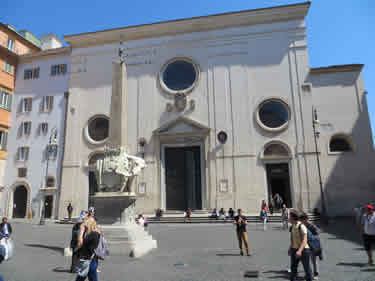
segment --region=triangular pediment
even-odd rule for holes
[[[183,134],[202,133],[206,133],[210,130],[209,129],[208,127],[196,121],[189,118],[181,116],[173,120],[167,122],[157,129],[153,131],[155,135],[166,135]]]

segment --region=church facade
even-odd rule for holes
[[[137,210],[144,213],[153,213],[156,208],[171,210],[225,208],[241,208],[248,212],[257,212],[263,199],[267,201],[278,192],[288,205],[308,210],[321,209],[322,204],[313,127],[314,119],[319,136],[317,141],[323,190],[329,215],[349,213],[352,205],[341,203],[351,199],[353,206],[374,195],[373,176],[370,169],[374,156],[371,132],[361,71],[363,65],[349,65],[310,69],[307,48],[305,19],[310,3],[301,4],[189,19],[67,36],[65,38],[72,48],[69,111],[67,118],[66,143],[62,176],[60,214],[61,218],[69,201],[78,212],[88,206],[96,188],[93,172],[95,160],[102,155],[108,134],[112,80],[112,62],[118,59],[118,50],[122,41],[126,56],[128,103],[128,152],[145,158],[147,167],[134,183],[137,194]]]
[[[322,210],[323,202],[330,216],[349,214],[353,207],[375,197],[373,165],[375,159],[364,85],[361,72],[363,65],[356,64],[315,68],[310,67],[309,62],[305,20],[310,3],[299,4],[231,13],[65,36],[65,40],[70,46],[69,96],[66,114],[64,152],[59,190],[58,218],[65,218],[67,204],[72,203],[76,215],[91,204],[91,198],[98,189],[94,171],[96,160],[102,157],[108,142],[112,87],[114,81],[113,62],[119,60],[118,51],[121,46],[124,50],[127,75],[126,82],[128,96],[127,125],[128,152],[145,159],[147,166],[133,183],[137,198],[136,207],[139,213],[153,213],[158,208],[166,210],[208,210],[214,208],[241,208],[247,213],[258,213],[262,199],[268,201],[276,192],[281,195],[288,207],[296,207],[307,211]]]

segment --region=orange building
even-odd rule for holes
[[[15,83],[15,78],[16,68],[18,60],[18,56],[33,52],[40,51],[40,40],[33,34],[26,30],[17,31],[15,28],[10,25],[0,23],[0,200],[2,195],[5,160],[7,156],[7,139],[10,126],[10,121],[12,100]]]

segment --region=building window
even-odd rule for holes
[[[0,131],[0,150],[6,150],[7,148],[7,142],[8,136],[8,132],[2,131]]]
[[[258,113],[258,120],[261,126],[266,129],[277,130],[284,128],[287,124],[290,118],[289,113],[289,109],[287,105],[283,102],[279,100],[273,99],[272,100],[268,100],[264,102],[259,106]]]
[[[18,168],[18,177],[21,178],[25,178],[27,175],[27,168]]]
[[[42,111],[45,112],[49,112],[51,111],[53,107],[53,103],[54,97],[52,96],[44,96],[42,100]]]
[[[330,152],[348,152],[353,151],[352,145],[351,144],[347,136],[336,136],[332,137],[329,144],[329,148]]]
[[[29,156],[29,147],[19,147],[17,153],[17,160],[20,161],[24,161],[28,160]]]
[[[29,136],[31,132],[31,123],[30,121],[29,121],[22,122],[22,126],[21,124],[22,130],[22,135]]]
[[[5,66],[4,71],[12,75],[14,74],[14,66],[6,62],[5,61]]]
[[[21,101],[21,110],[19,110],[23,113],[30,112],[32,111],[32,99],[31,97],[29,98],[23,98]]]
[[[12,95],[8,93],[1,91],[0,92],[0,107],[9,111],[11,110],[12,99]]]
[[[36,68],[28,69],[24,70],[24,80],[32,79],[36,79],[40,77],[39,76],[40,68],[38,67]]]
[[[57,144],[48,144],[47,147],[46,151],[47,155],[47,159],[49,160],[53,160],[57,158],[57,153],[58,149],[56,148],[58,148]]]
[[[15,47],[14,40],[9,38],[8,38],[7,47],[9,50],[14,51],[14,45]]]
[[[48,131],[48,123],[44,122],[40,124],[40,134],[42,135],[46,135]]]
[[[198,79],[199,73],[198,68],[190,59],[184,58],[178,58],[170,61],[165,64],[162,69],[160,75],[160,82],[162,86],[167,92],[172,93],[186,93],[192,90],[196,83]]]
[[[58,64],[56,65],[52,65],[51,68],[51,76],[62,75],[66,74],[67,69],[67,65],[65,64]]]
[[[46,187],[50,187],[49,188],[57,186],[55,184],[55,177],[51,176],[48,176],[46,179]]]
[[[104,141],[107,137],[108,139],[109,131],[109,119],[105,117],[96,117],[89,121],[88,128],[88,135],[93,141],[97,142]]]

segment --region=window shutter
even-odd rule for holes
[[[29,156],[29,147],[26,147],[25,150],[26,150],[25,153],[25,160],[28,160]]]
[[[8,107],[9,111],[11,111],[12,103],[13,96],[14,95],[10,94],[8,96]]]
[[[27,102],[28,104],[27,108],[29,109],[26,111],[31,112],[32,110],[32,98],[28,98],[27,100],[29,101]]]
[[[49,98],[49,110],[50,112],[53,108],[53,102],[54,98],[55,97],[51,96]]]
[[[2,137],[1,142],[2,150],[7,150],[7,144],[8,132],[3,131],[2,133]]]

